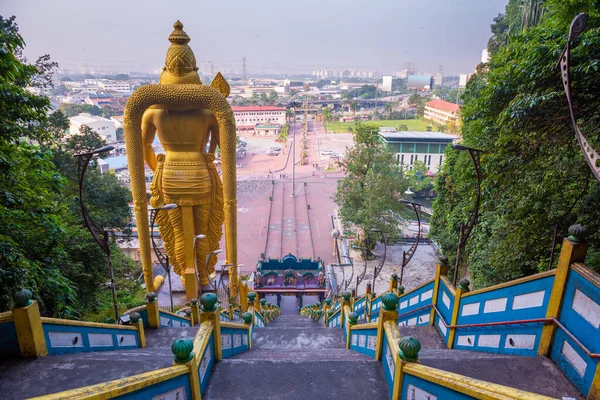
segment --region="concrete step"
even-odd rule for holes
[[[338,328],[333,329],[316,326],[307,328],[285,327],[270,327],[262,329],[256,329],[253,334],[252,345],[253,349],[277,349],[302,351],[318,349],[345,348],[345,344],[343,340],[342,330]]]
[[[49,394],[104,382],[171,366],[174,357],[169,348],[154,348],[152,349],[143,349],[60,355],[31,359],[21,358],[8,361],[0,361],[0,391],[3,399],[22,399]]]
[[[424,365],[459,374],[489,382],[516,388],[538,394],[559,398],[565,398],[584,399],[582,395],[568,380],[556,365],[550,359],[543,357],[526,357],[494,354],[470,351],[433,349],[422,349],[419,354],[419,361]]]
[[[198,326],[194,327],[162,327],[158,329],[146,329],[145,331],[147,346],[149,348],[166,348],[170,349],[171,345],[176,338],[187,338],[193,340],[198,330]]]
[[[346,361],[342,360],[317,362],[289,361],[246,361],[238,360],[234,357],[217,363],[210,381],[207,392],[203,399],[218,400],[247,399],[280,400],[333,399],[387,399],[388,395],[380,363],[370,359]]]
[[[402,337],[415,337],[420,341],[422,349],[445,349],[446,346],[439,334],[437,330],[434,326],[400,326],[399,329]]]
[[[281,362],[318,362],[341,361],[368,361],[372,359],[365,355],[344,349],[324,349],[300,351],[293,350],[269,349],[253,349],[250,351],[242,353],[227,359],[228,362],[238,362],[243,363],[264,361]]]

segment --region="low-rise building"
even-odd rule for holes
[[[76,135],[80,134],[80,129],[84,124],[99,134],[102,138],[108,142],[116,142],[116,135],[115,122],[99,116],[94,116],[88,113],[83,113],[69,118],[70,122],[70,135]]]
[[[281,128],[281,125],[277,124],[267,123],[263,123],[265,124],[259,124],[255,125],[254,130],[255,135],[260,136],[278,136],[280,132]]]
[[[454,121],[458,119],[458,114],[460,110],[460,106],[454,103],[447,102],[442,100],[436,99],[425,103],[424,118],[431,120],[440,124],[446,124],[451,121]]]
[[[244,107],[232,107],[235,116],[236,124],[236,129],[238,133],[255,133],[255,126],[258,124],[268,124],[266,123],[282,125],[286,124],[285,115],[285,108],[270,106],[246,106]]]
[[[435,172],[439,171],[444,159],[444,152],[447,147],[460,137],[439,132],[429,132],[397,131],[392,127],[380,127],[379,135],[390,151],[395,154],[398,164],[407,169],[412,169],[413,165],[415,161],[423,161],[430,171]]]

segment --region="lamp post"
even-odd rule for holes
[[[364,261],[364,268],[361,274],[357,276],[356,281],[356,292],[358,292],[358,287],[365,277],[368,265],[367,261],[368,255],[368,250],[366,246],[366,237],[365,239],[365,246],[363,247],[353,246],[354,249],[359,250],[362,252]]]
[[[483,150],[476,149],[459,144],[453,144],[452,149],[459,151],[468,151],[475,167],[477,179],[477,195],[474,208],[469,219],[466,224],[462,223],[460,225],[460,233],[453,278],[453,285],[456,285],[458,274],[458,270],[460,263],[460,259],[472,230],[478,220],[478,213],[481,195],[481,186],[482,178],[480,166],[480,156]]]
[[[373,228],[371,231],[376,233],[380,233],[382,242],[383,242],[384,248],[384,253],[383,258],[380,265],[375,267],[373,276],[372,287],[375,288],[375,282],[378,275],[379,275],[383,268],[386,259],[387,251],[387,241],[385,235],[385,233],[381,230]]]
[[[345,276],[345,271],[344,267],[351,266],[352,266],[353,269],[353,264],[351,263],[343,264],[339,263],[335,263],[330,265],[333,267],[338,267],[341,269],[342,273],[342,282],[344,286],[343,290],[345,291],[349,285],[352,279],[352,277],[346,281]],[[336,294],[337,295],[338,295],[340,291],[341,285],[337,287]]]
[[[402,261],[399,281],[399,285],[402,285],[404,269],[415,253],[419,243],[421,235],[421,229],[420,210],[422,206],[421,204],[410,201],[404,200],[400,200],[401,203],[412,206],[413,209],[417,217],[418,227],[418,232],[417,237],[415,243],[409,248],[408,252],[403,251],[403,257]]]
[[[119,321],[118,307],[117,306],[116,291],[110,246],[109,235],[107,229],[100,229],[91,218],[83,202],[83,182],[86,170],[92,157],[95,155],[113,150],[114,146],[105,146],[88,152],[76,154],[73,156],[78,159],[78,171],[79,201],[85,227],[91,234],[96,242],[106,254],[109,268],[109,273],[111,284],[111,288],[115,318],[115,324]]]
[[[177,208],[177,204],[167,204],[161,207],[150,209],[150,215],[151,231],[150,235],[154,252],[161,265],[165,270],[167,274],[168,278],[169,289],[170,305],[170,311],[173,312],[174,308],[173,302],[171,276],[170,265],[168,256],[158,250],[158,247],[154,235],[154,227],[156,218],[159,212],[165,210],[165,211],[172,210]]]
[[[224,250],[218,249],[213,251],[206,254],[205,259],[205,268],[206,266],[205,272],[209,282],[210,286],[212,286],[216,293],[216,289],[208,272],[208,262],[210,258],[214,255],[221,253]],[[204,239],[207,237],[203,234],[199,234],[194,237],[194,266],[199,283],[200,281],[200,274],[196,265],[196,244],[198,239]],[[202,289],[202,285],[199,285],[199,291],[200,293]],[[201,293],[199,294],[199,298]]]

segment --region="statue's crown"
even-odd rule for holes
[[[192,50],[188,45],[190,39],[186,32],[183,29],[183,24],[178,20],[173,25],[174,29],[168,38],[171,43],[166,56],[165,68],[170,74],[177,76],[182,76],[198,70],[195,56]]]

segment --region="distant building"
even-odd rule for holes
[[[381,89],[382,91],[391,92],[392,92],[393,81],[393,77],[391,76],[383,76],[383,81]]]
[[[254,126],[254,134],[258,136],[278,136],[281,130],[281,125],[277,124],[267,123],[261,123],[263,124],[258,124]]]
[[[438,72],[434,77],[434,86],[442,86],[443,80],[443,74],[440,72]]]
[[[407,82],[407,89],[412,90],[416,90],[429,91],[432,87],[432,77],[429,75],[409,75]]]
[[[113,116],[109,119],[115,123],[115,127],[116,129],[123,128],[124,126],[124,116],[122,115],[118,116]]]
[[[463,88],[466,87],[466,86],[469,76],[468,74],[460,74],[459,77],[459,88]]]
[[[214,74],[214,70],[213,63],[209,61],[203,61],[201,64],[201,66],[200,73],[204,75],[212,75]]]
[[[257,124],[262,125],[270,123],[271,124],[283,125],[286,123],[285,114],[285,108],[270,106],[249,106],[247,107],[232,107],[235,116],[236,124],[236,129],[238,133],[255,133],[255,127]]]
[[[451,121],[455,121],[458,117],[458,114],[460,110],[460,106],[456,104],[441,100],[432,100],[425,103],[424,118],[431,120],[440,124],[446,124]]]
[[[450,135],[439,132],[425,132],[397,131],[392,127],[381,127],[379,133],[381,138],[388,148],[396,155],[397,163],[408,169],[412,169],[415,161],[421,161],[425,163],[429,171],[437,172],[442,164],[444,159],[444,152],[447,146],[457,140],[459,136]]]
[[[131,87],[129,82],[123,81],[101,80],[98,83],[98,87],[105,91],[110,92],[127,93],[131,93]]]
[[[80,134],[80,129],[83,124],[87,126],[99,134],[102,138],[108,142],[116,142],[116,135],[115,122],[105,118],[97,116],[94,116],[88,113],[83,113],[69,118],[70,122],[70,135],[76,135]]]

